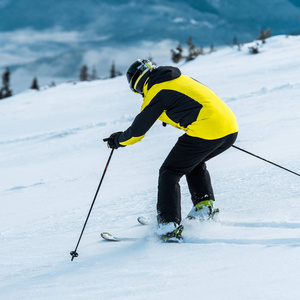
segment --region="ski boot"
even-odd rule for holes
[[[182,241],[183,240],[182,235],[181,235],[184,228],[183,225],[177,225],[179,224],[172,222],[168,222],[170,223],[165,223],[159,224],[158,228],[157,233],[159,237],[163,242],[170,243],[178,243]]]
[[[214,209],[213,206],[213,200],[204,200],[195,205],[188,214],[187,217],[187,219],[191,219],[189,220],[196,219],[202,221],[213,219],[218,212],[219,214],[219,209]]]

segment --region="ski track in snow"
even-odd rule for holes
[[[258,90],[259,91],[254,91],[250,93],[242,94],[235,97],[224,98],[225,101],[228,102],[240,100],[250,98],[254,98],[254,97],[268,94],[269,95],[273,93],[277,93],[279,91],[285,91],[292,89],[298,89],[300,88],[300,84],[298,83],[289,83],[282,85],[271,88],[264,87]]]
[[[64,130],[45,133],[36,135],[9,140],[0,141],[0,145],[10,144],[14,143],[31,142],[36,142],[34,141],[43,142],[48,140],[57,139],[58,139],[66,137],[70,135],[76,134],[83,131],[91,129],[94,129],[98,127],[103,127],[111,125],[110,123],[106,123],[100,122],[96,124],[88,124],[83,126],[72,128],[64,129]],[[133,120],[133,118],[129,118],[128,120],[121,120],[117,122],[118,124],[128,122]]]
[[[67,136],[75,134],[83,130],[87,130],[92,128],[105,126],[108,124],[104,123],[99,123],[97,124],[87,125],[75,128],[66,129],[59,131],[52,132],[36,135],[21,138],[13,139],[15,140],[0,141],[0,145],[25,142],[32,142],[36,141],[43,142],[45,141],[54,139],[67,137]]]
[[[154,235],[157,179],[159,167],[181,133],[169,126],[164,129],[158,121],[139,144],[115,151],[85,231],[78,249],[79,257],[71,261],[70,251],[74,250],[110,151],[101,140],[113,132],[126,129],[131,123],[141,104],[139,97],[131,95],[124,76],[116,79],[71,85],[65,84],[37,93],[26,92],[0,103],[0,118],[3,125],[0,138],[1,167],[0,190],[0,300],[55,299],[204,299],[209,300],[298,299],[300,294],[299,282],[300,272],[300,225],[299,221],[300,201],[299,178],[233,148],[207,163],[210,171],[216,196],[216,207],[220,208],[219,221],[203,223],[183,221],[185,244],[165,244],[158,242]],[[202,81],[218,93],[236,113],[241,128],[236,145],[298,172],[300,168],[299,152],[300,104],[299,53],[300,37],[277,36],[267,40],[262,52],[254,56],[248,55],[247,44],[242,51],[226,48],[181,65],[183,72]],[[183,218],[192,206],[185,178],[181,182]],[[118,243],[104,242],[99,234],[105,231],[128,240]],[[148,216],[152,222],[149,226],[138,225],[136,218],[142,215]]]

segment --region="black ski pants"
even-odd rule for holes
[[[194,206],[201,201],[206,200],[215,200],[210,178],[205,162],[223,152],[232,146],[237,137],[237,132],[219,139],[213,140],[206,140],[189,136],[185,134],[179,138],[177,142],[165,160],[159,171],[158,193],[157,212],[158,223],[171,222],[175,222],[180,225],[181,219],[181,197],[179,181],[184,174],[187,180],[188,186]]]

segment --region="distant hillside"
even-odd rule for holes
[[[222,36],[228,38],[237,33],[243,38],[248,38],[255,35],[257,30],[263,27],[273,27],[274,34],[291,33],[299,30],[299,22],[297,18],[300,14],[299,0],[267,0],[263,1],[257,0],[246,1],[234,0],[211,1],[207,0],[153,0],[149,1],[143,0],[104,0],[100,1],[90,0],[80,0],[75,2],[70,0],[59,1],[41,0],[24,1],[20,0],[0,0],[0,18],[6,22],[0,22],[0,31],[11,31],[26,28],[41,30],[59,28],[64,31],[72,30],[92,33],[98,35],[109,35],[108,40],[115,42],[125,42],[149,39],[158,40],[168,38],[178,40],[185,38],[189,34],[193,35],[196,41],[206,44],[212,42],[219,43]]]
[[[0,72],[8,65],[13,72],[12,81],[15,90],[19,91],[29,86],[33,77],[37,75],[43,85],[53,80],[59,82],[77,78],[82,64],[86,64],[90,67],[95,66],[100,76],[107,76],[113,60],[121,72],[125,72],[126,68],[131,61],[137,57],[153,56],[157,63],[168,63],[170,55],[170,49],[180,42],[184,44],[189,36],[193,36],[193,41],[197,47],[201,46],[208,47],[212,44],[216,46],[232,43],[235,36],[241,42],[247,42],[257,38],[261,28],[266,29],[272,27],[273,34],[293,34],[300,33],[300,0],[274,0],[248,0],[244,1],[236,0],[114,0],[43,1],[37,0],[27,1],[21,0],[0,0],[0,20],[6,20],[0,23]]]

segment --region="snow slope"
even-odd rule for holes
[[[164,129],[158,121],[140,143],[115,151],[78,251],[79,257],[72,262],[69,253],[75,246],[110,152],[101,140],[113,132],[126,129],[139,111],[141,101],[140,96],[130,93],[124,76],[115,79],[88,83],[64,84],[41,92],[29,91],[0,102],[0,163],[1,167],[0,180],[0,299],[231,299],[299,299],[300,231],[299,211],[300,207],[299,177],[261,161],[233,148],[208,163],[217,199],[216,206],[221,210],[219,223],[185,224],[185,244],[160,244],[151,235],[155,225],[141,226],[135,221],[138,216],[145,215],[155,220],[156,192],[158,170],[164,159],[182,132],[168,126]],[[227,48],[179,66],[182,71],[206,84],[219,94],[237,115],[240,131],[236,145],[293,170],[299,173],[300,94],[300,59],[299,55],[300,37],[277,36],[269,39],[258,55],[250,55],[246,44],[242,50]],[[119,243],[103,242],[98,234],[106,230],[117,236],[136,237],[140,239]],[[186,181],[181,179],[183,217],[191,208]]]

